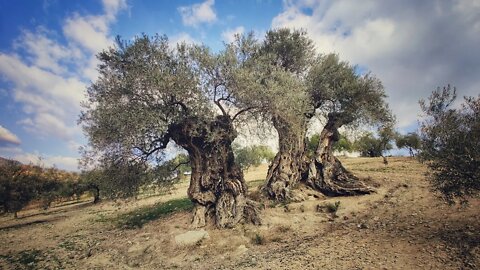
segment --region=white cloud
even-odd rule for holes
[[[205,2],[201,3],[194,4],[190,6],[182,6],[177,9],[181,15],[183,24],[187,26],[191,26],[196,27],[202,23],[211,23],[217,20],[216,12],[213,10],[214,0],[206,0]]]
[[[43,27],[38,27],[35,33],[30,31],[24,30],[20,38],[15,43],[15,47],[22,49],[30,55],[29,57],[34,66],[60,74],[64,73],[65,71],[61,66],[60,62],[72,56],[68,48],[57,43],[48,37],[49,33],[48,30]],[[73,55],[79,56],[78,53]]]
[[[0,53],[0,72],[14,83],[13,96],[14,100],[22,104],[23,111],[31,117],[18,122],[34,134],[57,137],[63,139],[69,139],[73,137],[73,130],[77,129],[75,121],[80,109],[80,103],[84,98],[84,93],[86,84],[75,77],[63,77],[36,66],[28,66],[15,56],[12,56]]]
[[[0,145],[8,145],[10,144],[17,145],[21,144],[21,142],[19,138],[14,134],[10,131],[4,127],[0,125]]]
[[[472,0],[442,1],[401,1],[397,2],[373,0],[359,2],[354,0],[336,1],[285,1],[283,12],[273,19],[271,27],[305,28],[314,41],[319,52],[324,53],[334,52],[339,53],[341,58],[366,68],[378,76],[384,83],[392,109],[397,116],[400,128],[415,124],[419,111],[418,100],[427,97],[435,88],[449,83],[456,86],[461,95],[478,95],[480,87],[480,65],[480,54],[477,53],[480,42],[480,5],[478,1]],[[307,8],[310,12],[304,12]]]
[[[243,26],[239,26],[233,29],[228,29],[221,34],[224,41],[228,43],[235,41],[235,35],[238,34],[240,35],[244,33],[245,32],[245,28]]]
[[[64,35],[74,42],[91,51],[91,53],[95,53],[99,52],[104,49],[108,48],[112,44],[112,40],[108,37],[108,25],[109,21],[107,17],[103,16],[87,16],[83,17],[76,14],[75,16],[67,19],[63,28]]]
[[[110,20],[115,20],[115,17],[119,11],[126,9],[128,7],[126,1],[127,0],[102,0],[102,1],[106,15],[106,16],[110,18]]]
[[[61,102],[65,102],[69,106],[74,106],[78,109],[79,103],[83,98],[83,93],[86,86],[78,77],[63,77],[40,67],[35,65],[29,66],[15,55],[9,55],[0,53],[0,72],[12,82],[14,82],[18,89],[28,90],[27,93],[38,92],[48,98],[60,99]]]
[[[98,75],[97,67],[98,61],[95,56],[100,50],[105,49],[113,43],[113,39],[109,34],[110,26],[116,19],[118,12],[127,8],[126,0],[103,0],[104,13],[97,15],[88,14],[83,16],[74,14],[64,19],[63,32],[58,33],[40,25],[32,30],[24,30],[20,36],[14,41],[12,53],[0,52],[0,78],[10,84],[9,95],[24,113],[25,117],[17,119],[17,123],[35,136],[55,138],[62,140],[70,146],[79,145],[75,140],[79,138],[80,130],[76,123],[80,109],[80,102],[83,101],[87,85],[94,81]],[[62,42],[63,38],[68,42]]]
[[[174,47],[178,44],[181,43],[192,44],[199,43],[197,40],[190,36],[191,35],[185,32],[179,32],[181,33],[171,36],[169,39],[170,46]]]

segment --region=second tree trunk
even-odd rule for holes
[[[333,146],[339,139],[339,131],[338,133],[339,123],[333,118],[329,118],[320,135],[319,143],[314,157],[310,163],[308,169],[308,173],[305,179],[306,184],[317,190],[329,196],[338,196],[366,194],[370,193],[374,190],[367,186],[349,171],[345,169],[339,160],[333,155]]]

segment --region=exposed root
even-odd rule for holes
[[[344,168],[338,159],[336,157],[334,163],[328,162],[320,163],[316,160],[311,163],[309,168],[308,177],[305,182],[311,187],[320,191],[328,196],[348,196],[370,194],[376,190],[372,187],[368,186],[357,177]]]
[[[260,217],[260,204],[253,201],[249,199],[246,199],[246,204],[244,210],[243,217],[244,215],[244,220],[246,223],[250,223],[256,225],[261,225],[262,221]]]

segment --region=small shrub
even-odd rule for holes
[[[335,203],[327,203],[325,206],[328,213],[335,214],[338,210],[340,206],[340,201],[336,201]]]
[[[256,233],[255,234],[252,240],[252,242],[256,245],[261,245],[265,244],[265,240],[264,236],[260,235],[262,234]]]

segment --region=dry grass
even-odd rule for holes
[[[262,211],[263,224],[259,226],[243,224],[229,230],[218,230],[210,225],[205,228],[209,234],[209,238],[192,247],[178,247],[173,240],[175,236],[190,230],[191,214],[183,211],[177,212],[167,209],[168,215],[154,207],[157,203],[185,197],[188,183],[179,183],[171,194],[128,202],[104,202],[98,205],[88,205],[82,208],[66,208],[61,212],[47,213],[41,216],[42,223],[33,222],[38,216],[15,220],[10,217],[0,217],[1,227],[11,226],[0,231],[0,269],[28,269],[25,263],[32,269],[126,269],[134,268],[149,269],[373,269],[477,269],[480,265],[480,226],[478,222],[480,200],[472,200],[468,208],[450,207],[431,194],[428,182],[424,178],[425,169],[423,165],[409,158],[389,158],[389,163],[386,167],[381,158],[347,158],[341,160],[347,169],[377,185],[376,194],[354,197],[317,198],[309,197],[306,201],[268,207]],[[263,182],[268,168],[266,164],[245,172],[245,178],[252,191]],[[132,217],[134,223],[138,221],[143,225],[131,230],[119,229],[110,222],[116,217]],[[332,218],[330,213],[316,211],[317,205],[334,205],[338,201],[340,207],[336,207],[336,218]]]

